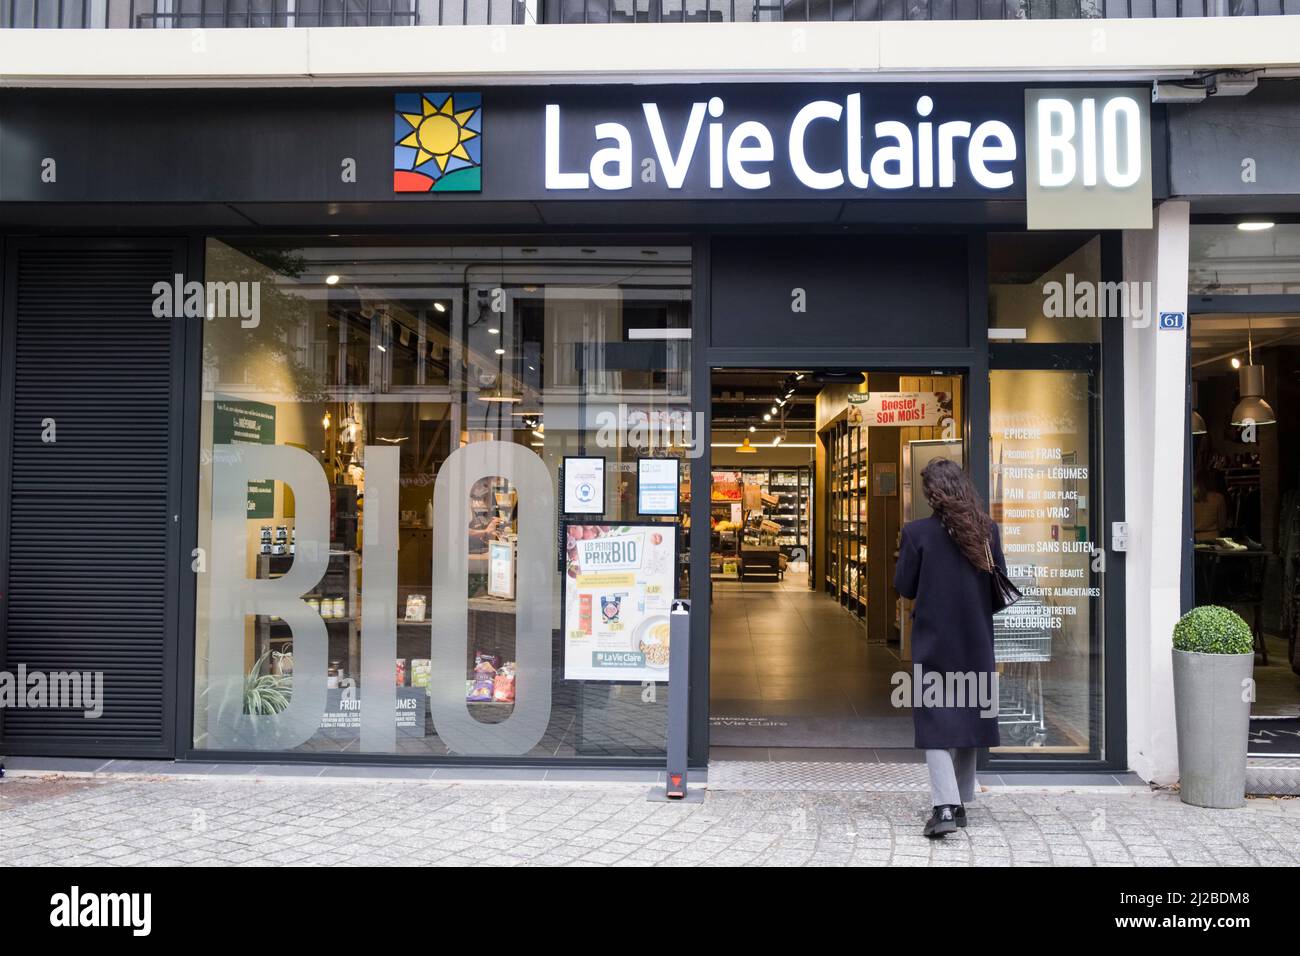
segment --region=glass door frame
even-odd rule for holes
[[[855,367],[869,370],[962,375],[965,384],[962,429],[968,461],[983,463],[970,472],[976,488],[988,501],[990,441],[988,251],[989,228],[968,231],[967,280],[967,345],[963,348],[874,348],[858,346],[851,336],[843,349],[771,347],[711,348],[709,333],[712,325],[710,236],[697,236],[694,255],[694,326],[691,367],[692,406],[701,417],[696,439],[707,449],[711,443],[712,375],[714,367],[781,368]],[[1103,654],[1102,743],[1095,756],[1075,757],[980,754],[978,769],[986,771],[1122,771],[1128,769],[1127,750],[1125,624],[1125,562],[1123,553],[1113,552],[1107,539],[1107,599],[1104,603],[1102,639]],[[1114,322],[1104,324],[1099,358],[1103,372],[1101,405],[1103,480],[1103,530],[1124,517],[1124,394],[1123,329]],[[693,610],[691,629],[690,766],[707,766],[709,743],[709,612],[711,601],[706,552],[690,554]],[[1102,279],[1117,282],[1123,277],[1122,235],[1106,231],[1102,237]],[[692,485],[706,488],[712,457],[705,454],[692,460]],[[692,499],[692,524],[708,527],[707,498]]]
[[[1019,344],[1001,343],[990,345],[988,369],[1095,369],[1101,378],[1098,411],[1092,432],[1095,461],[1100,463],[1101,516],[1100,520],[1101,548],[1106,560],[1099,645],[1102,654],[1101,671],[1102,686],[1097,717],[1101,738],[1090,741],[1089,755],[1078,757],[1043,755],[981,753],[980,768],[985,770],[1018,771],[1127,771],[1126,555],[1111,548],[1110,532],[1113,522],[1125,520],[1124,328],[1119,321],[1102,321],[1100,343]],[[1122,233],[1105,231],[1101,235],[1101,279],[1109,283],[1123,279]],[[989,407],[983,409],[986,436]],[[986,495],[988,469],[984,469]],[[1098,438],[1095,425],[1102,427]]]
[[[1113,627],[1123,627],[1124,599],[1124,554],[1111,551],[1107,537],[1111,521],[1122,520],[1122,507],[1117,511],[1111,500],[1117,484],[1122,495],[1123,468],[1107,467],[1107,463],[1123,461],[1107,448],[1112,416],[1106,416],[1108,375],[1103,374],[1103,344],[1093,343],[991,344],[989,371],[1054,371],[1087,373],[1094,398],[1089,404],[1088,439],[1092,491],[1099,491],[1102,504],[1099,517],[1095,517],[1091,537],[1105,555],[1102,598],[1092,600],[1091,616],[1098,622],[1089,637],[1091,659],[1101,656],[1100,693],[1093,694],[1090,687],[1089,718],[1090,735],[1088,755],[1076,757],[1034,756],[1024,752],[1009,754],[987,753],[988,766],[1002,769],[1070,765],[1127,769],[1106,758],[1121,731],[1112,725],[1112,719],[1123,714],[1123,697],[1116,706],[1114,679],[1119,679],[1122,689],[1124,656],[1122,643],[1116,646],[1110,638]],[[1096,614],[1096,602],[1100,601],[1100,615]],[[1100,378],[1100,392],[1094,388]]]

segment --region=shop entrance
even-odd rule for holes
[[[785,369],[721,368],[712,372],[712,443],[709,534],[712,599],[710,631],[710,742],[712,747],[893,749],[913,747],[911,710],[894,706],[895,673],[911,671],[907,615],[891,585],[902,523],[929,514],[920,493],[919,470],[936,455],[966,463],[962,433],[965,375],[821,368]]]

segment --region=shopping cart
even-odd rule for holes
[[[993,616],[995,661],[999,664],[999,726],[1015,744],[1041,745],[1046,739],[1043,687],[1041,665],[1051,660],[1051,609],[1035,597],[1025,597],[1006,610]]]

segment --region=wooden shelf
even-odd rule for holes
[[[355,677],[359,674],[360,660],[359,636],[360,632],[359,573],[360,555],[353,551],[330,551],[325,575],[312,593],[331,598],[342,597],[349,612],[346,618],[322,617],[327,626],[331,624],[346,626],[346,632],[339,635],[339,629],[326,630],[330,637],[327,660],[347,660],[347,676]],[[277,577],[286,572],[292,563],[292,556],[259,554],[257,558],[256,575],[260,580]],[[285,626],[283,621],[272,621],[269,617],[258,616],[255,630],[256,652],[259,657],[269,649],[273,640],[279,644],[286,639],[272,635],[272,628]],[[336,634],[341,646],[336,648]]]

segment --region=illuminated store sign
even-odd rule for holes
[[[849,93],[841,100],[817,99],[805,104],[780,126],[732,111],[720,95],[692,103],[684,125],[665,122],[658,102],[641,103],[641,128],[653,147],[649,156],[637,155],[630,124],[609,121],[593,124],[586,142],[578,146],[590,159],[577,167],[563,164],[565,125],[561,104],[545,106],[545,185],[547,190],[630,190],[636,180],[661,182],[669,190],[682,190],[693,168],[705,166],[709,190],[722,190],[732,186],[755,192],[771,188],[774,167],[790,171],[801,185],[816,191],[838,190],[847,185],[855,190],[952,189],[964,173],[983,190],[1002,191],[1015,185],[1015,163],[1019,155],[1015,130],[1003,120],[978,117],[935,120],[935,98],[928,94],[917,97],[905,113],[873,111],[862,93]],[[828,136],[839,143],[832,156],[812,145],[815,137],[823,147]]]
[[[276,154],[310,157],[271,176],[256,163],[212,162],[200,176],[176,176],[173,156],[226,156],[230,143],[255,142],[283,123],[283,102],[230,91],[235,100],[197,104],[184,127],[166,121],[167,112],[136,98],[114,98],[114,109],[72,116],[43,94],[7,120],[0,151],[0,193],[13,202],[205,202],[234,195],[246,202],[422,202],[451,208],[466,203],[793,200],[1028,203],[1031,228],[1125,228],[1151,218],[1150,91],[1105,88],[1035,89],[1008,83],[751,83],[743,84],[604,85],[329,92],[315,109],[299,110]],[[31,158],[76,155],[86,141],[105,142],[119,159],[112,177],[61,176],[47,184],[31,174]],[[845,210],[845,221],[861,221],[861,208]],[[899,205],[898,221],[918,221]],[[919,219],[941,221],[945,216],[933,210]],[[1018,209],[1002,209],[1001,220],[1014,218]]]
[[[1029,229],[1151,228],[1152,200],[1148,90],[1043,89],[1025,91],[1027,141],[1034,145],[1027,155],[1026,203]]]

